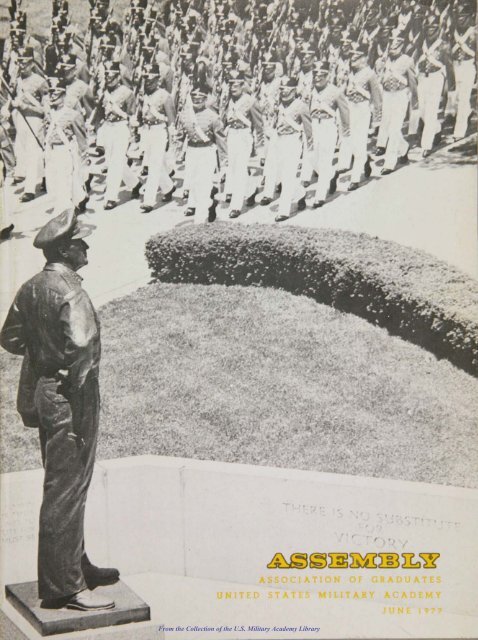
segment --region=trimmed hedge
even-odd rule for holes
[[[173,230],[153,237],[146,243],[146,256],[154,279],[165,282],[276,287],[313,298],[317,301],[359,316],[429,350],[440,358],[445,358],[474,376],[478,376],[478,281],[423,252],[366,235],[337,230],[261,225],[235,225],[217,222],[213,225],[201,225]]]

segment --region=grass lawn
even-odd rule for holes
[[[478,381],[444,361],[439,362],[431,354],[357,318],[318,304],[309,299],[270,289],[164,284],[152,285],[101,308],[103,344],[101,433],[98,454],[99,459],[144,454],[158,454],[432,482],[472,487],[478,486],[478,442],[476,435],[478,408]],[[0,359],[4,404],[2,448],[3,471],[40,467],[36,430],[23,428],[14,406],[20,359],[1,352]]]

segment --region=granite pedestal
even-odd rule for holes
[[[84,612],[64,608],[56,609],[45,609],[40,606],[41,602],[38,598],[37,582],[30,582],[8,585],[5,588],[7,600],[19,611],[42,636],[74,632],[89,629],[94,629],[150,620],[150,607],[142,600],[123,582],[119,580],[116,584],[94,589],[97,593],[109,597],[115,601],[115,608],[110,610]]]

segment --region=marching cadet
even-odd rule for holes
[[[314,51],[309,44],[304,44],[298,49],[298,53],[300,62],[298,77],[297,94],[306,104],[309,101],[313,86],[313,70],[315,55]]]
[[[207,221],[212,222],[216,219],[216,202],[214,198],[213,179],[217,164],[217,155],[221,165],[224,161],[226,156],[226,140],[223,123],[216,111],[206,105],[210,89],[207,84],[198,82],[194,84],[191,93],[191,97],[193,109],[183,112],[181,122],[187,138],[186,161],[186,170],[190,178],[190,189],[185,216],[195,216],[195,220],[199,222]]]
[[[31,48],[25,48],[19,52],[18,60],[19,62],[20,76],[17,82],[16,97],[12,103],[13,109],[13,119],[16,130],[15,149],[16,163],[14,184],[20,182],[24,179],[24,193],[21,198],[21,202],[28,202],[34,199],[37,185],[44,183],[44,171],[42,142],[43,134],[43,120],[45,113],[45,102],[48,96],[48,85],[45,79],[34,71],[33,52]]]
[[[405,44],[405,38],[410,30],[411,22],[413,15],[412,4],[412,0],[401,0],[399,6],[399,10],[397,16],[397,34],[404,38],[404,46]]]
[[[158,188],[163,192],[162,202],[171,202],[175,186],[169,175],[166,159],[166,151],[168,144],[175,136],[175,125],[176,115],[171,95],[165,89],[160,86],[160,71],[158,63],[152,63],[144,67],[144,97],[142,109],[142,119],[143,123],[141,135],[142,146],[144,151],[144,165],[148,167],[147,179],[146,179],[141,210],[145,213],[152,211],[155,206]]]
[[[57,74],[61,79],[61,84],[65,89],[65,93],[64,102],[65,106],[75,109],[85,118],[85,123],[91,116],[94,109],[95,100],[89,85],[85,81],[78,77],[78,68],[76,55],[70,54],[65,54],[60,57],[57,66]],[[89,173],[89,156],[87,152],[80,155],[81,163],[79,171],[83,181],[86,193],[90,192],[93,174]],[[78,206],[78,213],[84,212],[88,198],[84,198]]]
[[[313,144],[312,164],[318,175],[318,181],[313,208],[321,207],[325,202],[328,192],[332,195],[337,190],[337,176],[333,164],[338,134],[337,113],[340,118],[342,135],[346,138],[350,135],[350,120],[348,104],[342,89],[332,83],[330,64],[327,59],[314,64],[314,88],[310,102],[310,112],[312,120]]]
[[[391,39],[389,46],[388,55],[385,60],[381,78],[381,82],[383,89],[383,102],[382,117],[377,140],[377,155],[385,155],[385,162],[381,174],[386,175],[390,173],[395,169],[398,160],[402,165],[408,161],[407,157],[409,146],[402,134],[402,129],[409,104],[414,111],[417,107],[417,81],[412,58],[403,52],[405,43],[403,38],[398,36]]]
[[[314,51],[309,44],[304,44],[299,50],[300,66],[298,76],[297,94],[305,104],[309,104],[314,83],[313,71],[315,55]],[[300,178],[304,186],[308,186],[312,180],[313,168],[307,150],[307,142],[304,134],[302,137],[302,162]]]
[[[126,86],[122,84],[120,62],[108,61],[104,63],[105,69],[105,91],[102,97],[102,101],[105,114],[105,121],[102,126],[102,134],[101,139],[105,149],[105,164],[107,168],[106,179],[105,203],[104,210],[111,210],[117,206],[120,188],[123,180],[128,189],[131,189],[131,198],[139,198],[141,183],[127,163],[127,153],[130,137],[129,122],[135,112],[135,98],[133,92]]]
[[[471,110],[471,94],[474,84],[476,75],[475,54],[475,47],[476,31],[471,8],[465,5],[457,5],[456,27],[453,33],[453,41],[452,50],[453,66],[456,84],[456,118],[453,136],[456,141],[466,135],[468,120]]]
[[[420,116],[424,125],[421,140],[422,157],[427,157],[431,152],[436,135],[440,133],[441,127],[438,117],[440,103],[446,78],[448,78],[449,90],[453,89],[455,83],[453,69],[451,62],[450,51],[448,44],[444,42],[440,34],[440,29],[438,18],[433,14],[428,17],[425,27],[425,36],[422,46],[422,52],[418,62],[418,99]]]
[[[57,64],[57,73],[61,75],[62,81],[66,91],[65,100],[65,104],[82,112],[85,117],[89,119],[94,107],[94,97],[88,84],[77,76],[77,59],[75,55],[71,54],[63,54],[60,58]]]
[[[258,101],[244,90],[244,77],[242,73],[236,70],[231,70],[229,74],[230,92],[230,97],[226,112],[227,138],[227,148],[228,166],[225,185],[226,202],[230,202],[229,218],[236,218],[240,216],[247,193],[248,183],[248,164],[253,150],[253,133],[255,134],[257,147],[262,147],[263,141],[263,122],[262,113]]]
[[[60,83],[53,84],[50,88],[49,108],[46,119],[45,152],[45,169],[47,192],[53,197],[55,216],[67,209],[76,208],[78,213],[85,210],[87,198],[84,186],[83,168],[88,149],[85,121],[80,112],[76,109],[66,104],[66,88]]]
[[[11,22],[10,29],[9,38],[6,40],[3,55],[2,65],[5,70],[5,73],[14,87],[16,83],[19,73],[19,52],[25,48],[26,31],[22,24],[15,20]]]
[[[367,48],[357,44],[352,50],[350,63],[351,70],[345,91],[349,106],[350,120],[350,144],[348,148],[348,158],[339,169],[347,169],[350,162],[350,156],[353,156],[351,180],[347,190],[352,191],[358,188],[363,172],[367,179],[371,174],[371,168],[370,159],[367,154],[368,137],[373,108],[374,121],[379,122],[381,118],[382,99],[380,87],[377,76],[368,64],[367,55]]]
[[[280,63],[273,53],[267,51],[264,55],[262,65],[262,80],[259,85],[258,99],[263,115],[264,143],[264,176],[272,172],[276,173],[275,167],[277,160],[277,133],[275,127],[275,121],[279,105],[280,79],[280,75],[278,75],[278,66]]]
[[[306,208],[305,191],[297,175],[302,149],[302,133],[305,133],[308,153],[312,150],[312,130],[310,114],[307,105],[297,95],[298,79],[283,75],[281,79],[280,90],[280,103],[278,109],[276,128],[277,134],[277,162],[275,176],[271,171],[266,177],[263,198],[259,204],[268,204],[272,199],[277,181],[282,185],[279,201],[278,214],[275,219],[278,223],[289,218],[293,199],[297,199],[297,207],[299,211]]]

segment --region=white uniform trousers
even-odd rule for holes
[[[16,135],[14,147],[16,160],[15,176],[25,178],[24,189],[25,193],[34,193],[38,184],[40,184],[44,176],[44,161],[43,152],[33,135],[23,116],[15,109],[13,115],[14,124],[16,129]],[[31,117],[27,116],[26,119],[38,139],[43,143],[43,119],[39,117]]]
[[[46,183],[48,195],[53,198],[54,205],[54,213],[58,214],[79,204],[86,195],[82,171],[82,162],[78,152],[76,141],[72,140],[69,147],[64,144],[51,145],[47,144],[45,150],[45,171]]]
[[[248,164],[252,153],[253,141],[252,132],[248,129],[237,129],[229,128],[227,136],[227,147],[228,165],[224,190],[226,194],[232,194],[230,209],[233,210],[242,210],[248,187]]]
[[[466,134],[468,123],[468,119],[471,112],[471,95],[475,80],[476,72],[475,64],[473,59],[458,61],[454,62],[454,69],[456,85],[456,121],[453,135],[458,138],[463,138]]]
[[[212,204],[212,200],[210,196],[213,185],[213,179],[217,164],[216,145],[210,145],[212,146],[198,147],[187,146],[185,161],[190,178],[189,187],[189,195],[187,205],[189,207],[195,208],[195,222],[201,223],[206,221],[208,217],[208,209]]]
[[[438,117],[439,108],[444,84],[444,75],[440,70],[427,75],[419,74],[418,81],[418,92],[419,112],[424,124],[421,140],[421,148],[424,150],[431,150],[435,135],[440,132],[441,126]]]
[[[122,181],[123,181],[128,189],[132,189],[137,183],[137,179],[134,173],[127,163],[127,153],[130,137],[130,133],[127,121],[109,122],[108,121],[103,124],[101,137],[103,145],[105,149],[105,164],[107,168],[106,183],[105,200],[117,201]]]
[[[344,138],[342,144],[348,157],[343,168],[350,166],[350,156],[353,156],[353,163],[351,175],[351,182],[358,183],[360,181],[368,155],[367,154],[368,137],[371,118],[370,102],[366,100],[358,103],[349,101],[350,125],[350,134],[349,138]]]
[[[312,162],[308,148],[305,132],[302,132],[302,159],[300,177],[301,182],[309,182],[312,180],[312,176],[314,168]]]
[[[158,189],[159,187],[163,194],[170,192],[174,185],[169,175],[166,157],[166,149],[168,141],[168,132],[165,124],[157,124],[155,125],[145,126],[142,132],[142,138],[144,153],[144,163],[148,168],[148,174],[144,190],[143,201],[146,206],[155,206]]]
[[[393,170],[395,168],[398,158],[405,155],[408,151],[409,146],[402,134],[402,130],[408,107],[410,98],[410,94],[408,88],[404,88],[396,91],[383,91],[382,117],[376,146],[386,148],[384,168]]]
[[[276,130],[272,130],[268,138],[266,156],[265,154],[264,171],[264,179],[265,179],[263,195],[265,197],[273,198],[275,193],[275,189],[277,185],[278,175],[279,154],[278,149],[278,136]]]
[[[278,136],[277,147],[277,154],[278,158],[276,182],[280,182],[282,186],[278,207],[278,215],[284,215],[289,216],[293,200],[297,200],[305,196],[305,190],[301,185],[300,180],[297,176],[300,159],[302,151],[302,141],[300,133],[293,133],[291,134]]]
[[[334,117],[320,119],[312,118],[313,141],[312,164],[318,175],[318,180],[315,198],[317,201],[326,199],[330,183],[335,174],[335,170],[333,163],[338,134],[338,127]]]

